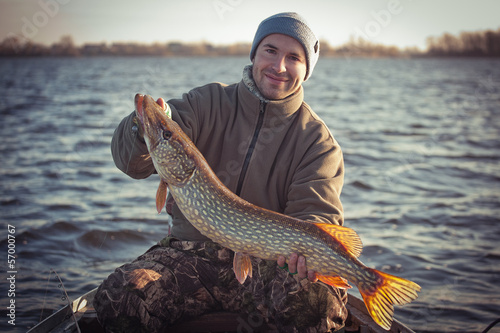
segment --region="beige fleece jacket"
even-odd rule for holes
[[[213,83],[194,89],[180,98],[167,101],[172,111],[172,117],[193,141],[221,181],[232,191],[253,204],[300,219],[310,221],[343,224],[343,209],[339,198],[343,184],[344,169],[341,149],[325,124],[303,100],[303,89],[283,100],[261,101],[242,81],[232,85]],[[133,178],[145,178],[156,172],[144,143],[134,137],[132,130],[133,113],[121,121],[114,134],[111,147],[114,161],[118,168]],[[172,235],[182,240],[207,240],[182,215],[179,209],[174,204]]]

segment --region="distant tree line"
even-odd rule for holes
[[[500,28],[495,31],[490,30],[478,32],[463,32],[456,36],[446,33],[438,37],[428,37],[426,41],[427,43],[427,55],[432,56],[448,56],[491,57],[500,57]]]
[[[134,42],[124,43],[86,43],[80,47],[76,47],[71,36],[63,36],[59,41],[48,46],[11,34],[0,43],[0,56],[141,56],[161,56],[165,57],[186,56],[248,56],[251,47],[251,43],[239,43],[228,45],[213,45],[207,42],[191,43],[174,42],[146,44]],[[341,46],[333,47],[325,41],[321,41],[321,55],[327,57],[458,57],[500,57],[500,29],[494,31],[490,30],[473,32],[463,32],[456,36],[446,33],[437,37],[427,37],[427,49],[423,51],[415,47],[402,49],[395,46],[389,46],[372,42],[362,38],[351,37],[349,41]]]
[[[229,45],[215,46],[209,43],[186,43],[176,42],[147,44],[134,42],[122,43],[116,42],[111,44],[101,43],[88,43],[84,44],[80,47],[76,47],[71,36],[64,36],[57,42],[49,46],[37,43],[15,36],[9,36],[0,43],[0,56],[162,56],[166,57],[171,56],[231,56],[248,55],[251,47],[251,43],[238,43]]]
[[[329,46],[326,42],[321,43],[321,56],[367,57],[500,57],[500,28],[495,31],[491,30],[472,32],[462,32],[457,36],[447,33],[436,37],[432,36],[427,38],[426,42],[427,46],[426,50],[422,51],[416,47],[401,49],[395,46],[390,46],[374,43],[362,38],[351,37],[349,41],[343,45],[334,48]]]
[[[320,41],[321,55],[323,57],[335,57],[354,58],[358,57],[365,58],[381,58],[392,57],[396,58],[417,56],[423,53],[416,47],[401,49],[395,46],[389,46],[372,42],[360,37],[358,38],[351,36],[348,42],[340,46],[334,47],[330,46],[326,41]]]

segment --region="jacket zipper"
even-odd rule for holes
[[[248,149],[241,172],[239,178],[235,194],[240,196],[243,184],[253,152],[255,148],[258,137],[261,129],[263,125],[266,102],[260,100],[260,106],[259,115],[257,123],[252,140]]]

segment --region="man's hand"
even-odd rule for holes
[[[306,260],[304,256],[299,256],[295,253],[291,253],[288,263],[288,271],[292,274],[296,274],[300,280],[307,277],[311,282],[316,282],[317,280],[315,271],[308,271],[307,269]],[[283,256],[278,256],[277,263],[279,267],[285,267],[286,263],[286,258]]]

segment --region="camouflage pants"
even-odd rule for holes
[[[227,311],[251,315],[255,322],[269,323],[275,325],[279,332],[330,332],[343,327],[347,314],[345,306],[348,297],[345,292],[320,283],[311,283],[306,279],[302,280],[279,268],[275,262],[252,258],[253,278],[248,278],[242,286],[236,279],[232,269],[233,252],[213,242],[198,242],[178,241],[166,238],[131,263],[119,267],[100,286],[94,301],[100,323],[109,332],[162,332],[172,325],[214,311]]]

